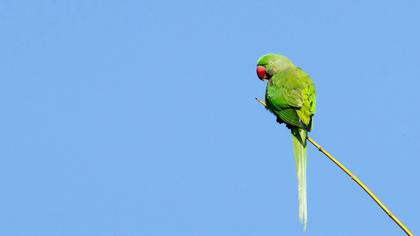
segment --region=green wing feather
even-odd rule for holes
[[[315,88],[310,76],[298,67],[293,67],[285,71],[274,75],[268,83],[266,91],[266,100],[268,108],[271,111],[277,116],[279,120],[289,125],[299,127],[310,131],[312,118],[315,111]]]
[[[303,129],[307,130],[310,128],[302,122],[298,115],[296,110],[292,108],[287,108],[289,109],[283,109],[276,112],[276,114],[280,119],[280,120],[289,125],[302,128]]]

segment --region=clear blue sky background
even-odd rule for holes
[[[298,221],[296,178],[289,131],[275,122],[275,118],[254,101],[254,96],[263,97],[265,86],[255,75],[256,58],[267,52],[281,53],[288,56],[311,75],[316,83],[318,104],[312,136],[364,181],[413,232],[420,232],[419,148],[420,144],[420,91],[420,3],[416,1],[199,1],[23,1],[1,0],[0,5],[0,235],[14,236],[85,235],[203,236],[304,235]],[[308,167],[309,221],[307,235],[402,235],[400,230],[358,186],[310,145]]]

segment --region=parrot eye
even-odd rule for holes
[[[260,80],[264,80],[264,79],[266,76],[266,71],[264,67],[262,66],[257,66],[257,67],[256,71],[258,76]]]

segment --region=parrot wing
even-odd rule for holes
[[[309,130],[309,127],[302,122],[297,112],[294,108],[288,108],[286,109],[280,110],[275,112],[279,117],[282,121],[289,125],[301,128],[307,130]]]
[[[267,86],[266,97],[266,101],[268,101],[269,108],[284,122],[292,126],[298,127],[309,131],[311,128],[311,121],[315,105],[311,100],[314,100],[315,91],[313,83],[309,76],[304,71],[297,67],[295,67],[281,73],[274,75],[271,79],[272,83]]]

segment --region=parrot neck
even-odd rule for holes
[[[295,66],[289,61],[277,61],[276,63],[272,63],[269,67],[267,71],[268,71],[268,73],[272,74],[272,75],[284,72],[293,67]]]

